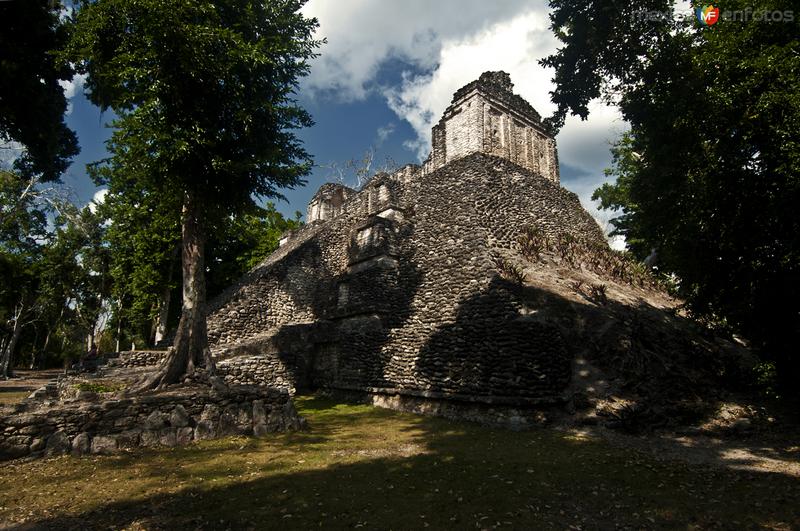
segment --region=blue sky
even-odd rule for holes
[[[303,9],[306,15],[319,18],[318,36],[327,39],[307,78],[301,81],[297,101],[313,115],[315,125],[298,133],[317,164],[305,187],[285,191],[287,201],[277,203],[277,208],[288,215],[299,209],[303,214],[309,199],[320,185],[334,176],[330,163],[341,165],[373,148],[377,164],[388,157],[398,164],[421,161],[430,149],[430,128],[448,104],[454,91],[487,70],[504,70],[510,73],[517,93],[528,99],[544,117],[554,110],[549,98],[552,73],[538,65],[538,60],[555,50],[557,43],[548,29],[547,3],[515,0],[488,2],[484,0],[407,0],[400,2],[389,0],[311,0]],[[610,164],[609,145],[627,127],[614,108],[596,101],[588,121],[571,118],[557,138],[563,186],[577,193],[588,210],[604,224],[609,215],[598,211],[590,203],[591,192],[604,181],[602,170]],[[104,126],[112,117],[102,114],[85,99],[80,78],[65,88],[72,105],[67,123],[77,132],[82,150],[62,180],[80,202],[89,202],[98,190],[86,176],[85,164],[105,157],[104,142],[111,132]]]

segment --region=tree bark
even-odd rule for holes
[[[121,296],[118,300],[118,318],[116,338],[115,352],[120,352],[120,348],[122,328],[122,299]]]
[[[9,367],[12,356],[21,333],[22,325],[21,320],[25,310],[24,303],[23,301],[15,310],[15,315],[14,324],[11,337],[0,355],[0,377],[7,379],[10,375]]]
[[[162,388],[181,381],[187,376],[192,375],[198,367],[205,367],[211,376],[216,371],[208,345],[206,317],[206,290],[204,257],[206,236],[203,224],[201,206],[195,194],[188,190],[184,195],[184,202],[182,210],[182,310],[174,345],[159,369],[142,384],[141,389]]]
[[[154,328],[154,335],[153,339],[154,345],[158,344],[167,334],[167,328],[169,312],[171,300],[172,289],[170,285],[173,275],[173,263],[179,249],[176,249],[176,252],[169,264],[169,273],[167,279],[167,284],[163,291],[160,303],[158,316]]]

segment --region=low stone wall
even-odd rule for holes
[[[112,400],[86,399],[44,403],[29,401],[0,411],[0,461],[29,456],[68,454],[76,455],[113,453],[125,448],[184,445],[194,441],[236,434],[261,436],[274,432],[300,429],[305,422],[297,414],[287,391],[246,386],[232,387],[229,392],[219,393],[206,387],[196,386]]]
[[[127,367],[125,368],[137,367],[154,366],[160,364],[167,355],[167,351],[126,351],[120,353],[118,358],[110,363],[112,365],[118,367]]]

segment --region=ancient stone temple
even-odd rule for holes
[[[385,401],[421,400],[443,404],[455,403],[520,405],[545,404],[557,400],[570,379],[571,361],[558,329],[520,299],[517,288],[498,273],[499,260],[516,247],[520,232],[529,226],[553,237],[563,233],[605,245],[603,234],[594,219],[581,207],[576,195],[560,187],[555,141],[542,126],[539,114],[513,90],[508,73],[489,71],[457,91],[440,121],[434,126],[432,152],[423,165],[407,165],[390,174],[378,173],[359,191],[335,184],[324,184],[308,206],[307,225],[283,238],[281,247],[212,303],[208,330],[220,371],[235,381],[301,389],[324,388],[372,396]]]

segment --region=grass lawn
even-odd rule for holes
[[[20,390],[10,389],[0,389],[0,405],[11,404],[18,403],[31,394],[32,391],[28,390],[18,391]]]
[[[421,529],[483,529],[502,527],[522,529],[705,528],[748,528],[800,529],[800,480],[779,474],[747,472],[655,460],[644,455],[597,441],[547,429],[513,432],[308,397],[297,399],[298,410],[309,419],[309,432],[276,435],[267,439],[229,438],[181,448],[139,451],[117,456],[81,458],[64,457],[6,464],[0,469],[0,527],[36,528],[219,529]]]

